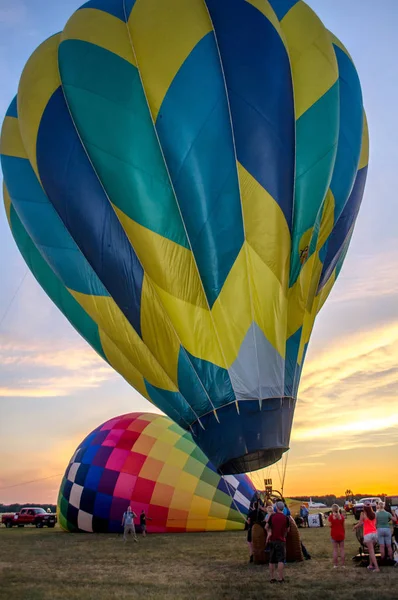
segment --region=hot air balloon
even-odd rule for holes
[[[148,519],[148,533],[206,531],[243,530],[251,499],[255,491],[246,475],[220,476],[193,440],[191,435],[167,417],[151,413],[132,413],[110,419],[91,432],[79,445],[68,464],[60,489],[58,501],[58,516],[61,527],[70,532],[116,533],[121,531],[122,516],[129,505],[138,516],[144,510]]]
[[[196,442],[221,473],[239,473],[274,464],[288,448],[300,377],[315,318],[332,289],[344,261],[364,191],[368,159],[368,135],[359,79],[348,51],[302,0],[91,0],[73,14],[62,32],[45,41],[28,61],[3,126],[1,144],[5,204],[11,230],[25,260],[42,287],[91,346],[138,391],[194,436]]]

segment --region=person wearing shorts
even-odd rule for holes
[[[123,515],[122,524],[123,529],[124,527],[123,539],[126,543],[127,539],[127,535],[130,534],[134,537],[134,542],[138,542],[135,530],[134,519],[137,515],[133,512],[130,505],[127,510]]]
[[[290,528],[290,521],[288,516],[284,515],[285,504],[281,501],[276,502],[276,513],[272,514],[269,518],[266,525],[267,535],[267,544],[269,544],[270,552],[270,560],[269,564],[270,570],[270,580],[272,584],[276,582],[283,583],[284,581],[284,565],[286,557],[286,536]],[[275,578],[275,569],[277,572],[277,578]]]
[[[387,511],[385,510],[385,506],[384,502],[380,502],[379,507],[376,513],[376,522],[378,541],[380,548],[380,552],[381,560],[384,560],[386,555],[386,549],[390,560],[393,560],[392,535],[390,527],[390,523],[393,519],[392,515]]]
[[[380,571],[375,554],[375,545],[378,541],[376,525],[376,516],[371,506],[371,502],[366,501],[361,513],[359,522],[354,526],[354,530],[362,526],[363,526],[363,536],[364,542],[368,549],[369,555],[369,563],[368,570],[376,572],[380,572]]]

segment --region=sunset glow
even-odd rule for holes
[[[395,73],[398,48],[394,19],[386,19],[383,32],[373,27],[379,8],[376,3],[367,2],[367,11],[362,10],[362,0],[306,0],[336,34],[343,39],[353,56],[361,78],[372,141],[368,182],[358,222],[342,273],[315,324],[301,380],[288,460],[284,493],[288,496],[333,493],[341,496],[348,487],[356,494],[398,493],[396,460],[398,455],[398,255],[396,181],[398,150],[391,128],[396,121],[397,80],[390,73]],[[25,502],[55,502],[63,473],[75,449],[85,436],[101,423],[115,416],[133,411],[160,412],[116,374],[79,336],[42,291],[25,265],[10,234],[4,210],[0,210],[0,503]],[[61,3],[40,0],[42,18],[38,19],[34,9],[39,0],[13,0],[8,9],[0,9],[0,115],[4,115],[28,56],[42,40],[63,26],[67,18],[82,2],[78,0],[65,0]],[[281,485],[281,466],[266,470],[277,485]]]

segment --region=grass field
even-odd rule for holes
[[[195,534],[151,535],[135,544],[132,540],[125,544],[120,537],[113,535],[67,534],[58,529],[0,529],[0,600],[110,600],[114,599],[215,600],[263,600],[270,596],[274,599],[313,600],[398,600],[398,568],[384,567],[381,573],[371,573],[352,562],[351,557],[358,551],[358,543],[348,523],[346,544],[347,570],[333,570],[331,563],[331,547],[328,528],[301,530],[303,541],[313,558],[303,563],[288,565],[286,569],[287,583],[283,586],[269,584],[268,567],[248,564],[245,532]]]

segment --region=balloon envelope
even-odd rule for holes
[[[135,0],[92,0],[74,13],[62,32],[45,41],[29,59],[3,125],[1,144],[5,204],[11,230],[25,260],[42,287],[91,346],[139,392],[192,434],[214,465],[224,473],[246,472],[274,463],[288,448],[299,381],[315,317],[329,294],[344,261],[364,191],[368,159],[368,136],[358,76],[349,54],[304,2],[295,0]]]
[[[60,489],[58,501],[58,516],[61,527],[67,531],[106,532],[120,532],[123,514],[129,506],[139,516],[143,509],[147,515],[147,532],[162,532],[218,531],[243,529],[254,489],[249,479],[244,475],[221,477],[194,442],[191,435],[165,416],[148,413],[133,413],[114,418],[101,425],[88,435],[76,450],[66,470]],[[139,525],[139,518],[134,521]]]

